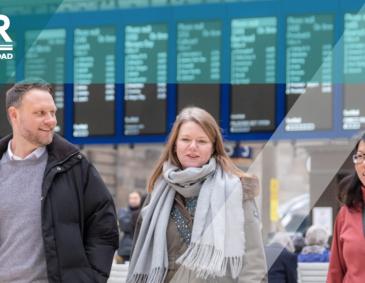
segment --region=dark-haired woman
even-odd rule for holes
[[[365,270],[364,266],[365,254],[365,213],[364,209],[365,189],[365,134],[357,144],[355,153],[353,156],[354,167],[356,172],[350,177],[348,177],[340,183],[346,189],[339,197],[344,204],[337,215],[336,220],[332,245],[329,269],[327,283],[348,283],[365,282]]]

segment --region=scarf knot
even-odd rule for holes
[[[191,167],[181,170],[178,166],[173,165],[169,162],[165,162],[163,168],[163,177],[165,181],[169,184],[171,188],[178,192],[183,196],[187,198],[198,196],[203,183],[207,178],[215,172],[216,168],[216,161],[213,157],[208,163],[199,168]]]

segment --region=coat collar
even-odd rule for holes
[[[62,161],[66,159],[70,156],[74,154],[79,152],[79,149],[75,146],[67,141],[59,135],[55,133],[54,136],[53,140],[46,148],[49,156],[49,160],[48,163],[54,162],[57,163]],[[13,135],[8,135],[0,140],[0,156],[1,156],[6,152],[8,143],[11,139]]]

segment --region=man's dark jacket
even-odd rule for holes
[[[265,247],[265,251],[268,268],[268,283],[297,283],[297,256],[289,251],[278,243],[273,243],[270,245]]]
[[[42,186],[42,230],[47,266],[48,279],[50,283],[62,282],[69,283],[81,283],[106,282],[109,275],[114,253],[118,246],[118,230],[114,204],[111,196],[101,178],[94,167],[86,159],[77,148],[56,134],[52,143],[47,146],[48,158]],[[0,140],[0,157],[5,153],[11,136],[8,136]]]

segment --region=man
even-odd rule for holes
[[[54,133],[56,122],[56,109],[50,85],[43,83],[18,83],[8,90],[6,97],[6,106],[8,117],[12,127],[12,135],[0,140],[0,283],[15,282],[19,283],[32,282],[61,282],[72,283],[107,282],[114,253],[118,246],[118,232],[116,216],[113,201],[97,171],[73,145]]]

